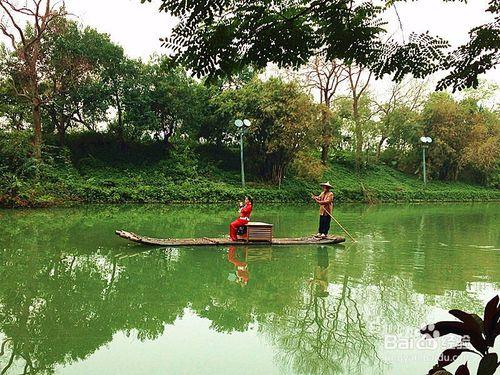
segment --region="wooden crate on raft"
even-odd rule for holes
[[[252,242],[272,242],[273,236],[273,224],[266,223],[260,222],[249,222],[247,225],[247,241]]]

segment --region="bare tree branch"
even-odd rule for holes
[[[13,49],[17,48],[16,47],[15,37],[12,33],[8,32],[6,25],[2,22],[0,22],[0,29],[4,35],[10,39]]]
[[[8,4],[11,8],[12,6],[9,1],[5,0],[0,0],[0,7],[3,8],[12,25],[18,32],[20,37],[23,44],[25,44],[26,41],[24,33],[22,29],[18,24],[14,18],[12,8],[10,11],[7,7]]]

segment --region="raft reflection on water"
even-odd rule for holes
[[[242,285],[248,284],[249,280],[248,262],[264,261],[268,261],[272,259],[272,247],[256,248],[251,248],[247,247],[239,249],[232,245],[228,250],[228,261],[234,265],[237,271],[229,273],[228,280],[231,281],[236,282]]]

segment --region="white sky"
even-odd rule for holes
[[[102,32],[108,33],[113,41],[123,46],[129,56],[135,58],[140,57],[145,59],[154,53],[165,53],[165,49],[161,47],[160,37],[168,36],[175,20],[167,14],[158,12],[159,1],[141,4],[140,0],[65,0],[67,10],[77,18],[82,24],[91,26]]]

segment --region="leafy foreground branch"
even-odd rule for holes
[[[441,321],[427,326],[421,329],[421,333],[430,338],[435,338],[450,334],[454,334],[462,337],[461,341],[459,346],[444,350],[437,363],[428,373],[428,375],[445,375],[450,373],[443,368],[454,362],[463,353],[473,353],[479,355],[481,358],[477,372],[477,375],[494,375],[499,365],[497,353],[490,353],[490,348],[494,347],[496,337],[500,335],[500,302],[498,294],[488,302],[484,310],[484,316],[482,318],[475,314],[470,314],[460,310],[450,310],[449,313],[459,319],[459,321]],[[455,375],[465,375],[470,374],[467,362],[457,368]]]
[[[474,27],[469,34],[470,40],[453,51],[446,39],[426,33],[411,33],[409,41],[402,44],[389,35],[384,16],[401,0],[386,1],[386,5],[375,5],[372,1],[356,2],[345,0],[324,0],[302,1],[281,0],[257,2],[250,0],[191,0],[161,0],[160,11],[169,13],[180,21],[163,43],[172,50],[176,59],[184,64],[199,76],[217,77],[234,74],[249,64],[263,69],[269,62],[284,67],[298,68],[314,56],[323,55],[328,62],[338,59],[368,67],[378,78],[388,74],[398,81],[407,75],[422,78],[442,69],[449,72],[438,84],[439,89],[450,87],[454,91],[478,86],[478,76],[495,67],[500,59],[498,48],[500,36],[499,5],[498,0],[490,0],[485,11],[487,17],[495,17],[492,22]],[[140,0],[144,3],[152,0]]]

